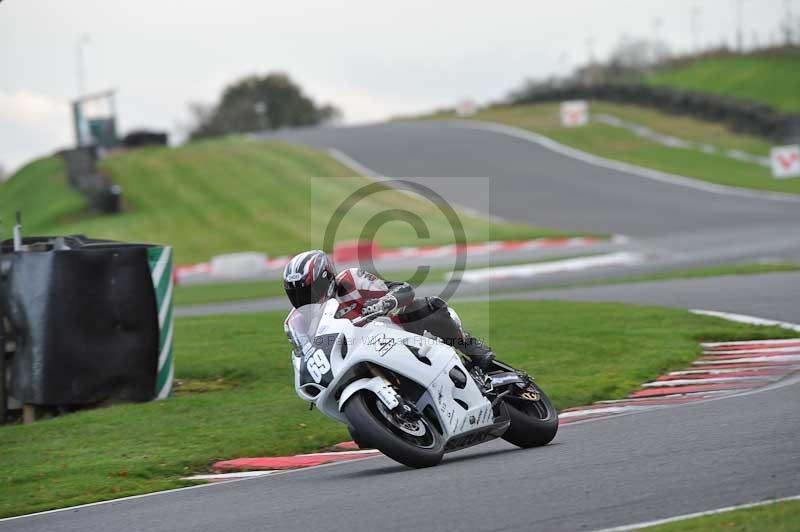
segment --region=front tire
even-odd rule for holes
[[[344,406],[344,413],[359,439],[366,444],[377,449],[394,460],[410,467],[421,468],[437,465],[442,459],[444,452],[444,443],[441,436],[423,416],[413,425],[401,427],[399,423],[391,421],[386,408],[377,396],[367,390],[361,390],[352,396]]]
[[[539,401],[515,400],[505,400],[511,422],[509,427],[502,437],[508,442],[523,448],[543,446],[551,442],[554,438],[558,429],[558,414],[547,395],[535,384],[531,382],[528,386],[534,389],[539,395]]]

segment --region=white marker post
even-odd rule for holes
[[[580,127],[586,125],[589,121],[589,111],[587,102],[584,100],[575,100],[571,101],[561,102],[560,111],[561,122],[564,127]]]
[[[785,146],[778,146],[771,148],[770,153],[772,172],[774,177],[780,179],[796,177],[800,177],[800,145],[789,145]]]
[[[474,115],[477,111],[477,106],[473,100],[466,99],[459,102],[456,107],[456,115],[460,117],[466,117]]]

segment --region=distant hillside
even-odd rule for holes
[[[0,239],[9,238],[14,220],[14,213],[18,210],[24,214],[24,226],[31,231],[38,232],[49,229],[67,220],[74,219],[87,210],[87,203],[82,196],[68,185],[66,178],[66,171],[61,158],[57,156],[51,156],[33,161],[19,170],[4,183],[0,183],[0,216],[2,220],[0,227]]]
[[[58,157],[42,159],[27,166],[0,186],[0,205],[4,222],[2,229],[5,236],[9,235],[14,210],[23,210],[25,234],[63,234],[82,233],[92,237],[168,244],[174,246],[179,264],[206,260],[215,254],[252,250],[263,251],[273,255],[294,253],[321,244],[321,236],[332,213],[353,190],[371,181],[359,176],[343,180],[322,178],[353,176],[353,172],[325,154],[305,147],[280,143],[251,142],[239,137],[219,140],[196,142],[180,148],[148,148],[114,156],[104,161],[100,166],[124,191],[125,204],[123,214],[101,215],[90,212],[82,198],[66,184],[63,165]],[[386,191],[366,198],[357,204],[343,222],[336,239],[356,239],[367,219],[386,209],[408,209],[425,220],[431,232],[430,239],[421,243],[408,223],[392,222],[378,232],[377,240],[385,246],[453,243],[453,231],[437,207],[394,191]],[[461,216],[469,240],[528,238],[561,234],[555,231],[505,223],[491,223],[486,219]]]
[[[735,55],[697,59],[685,65],[662,70],[647,76],[646,82],[654,85],[675,87],[703,92],[708,92],[763,102],[783,112],[800,113],[800,53],[784,53],[786,54],[741,56]]]

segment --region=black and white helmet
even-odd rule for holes
[[[292,304],[296,308],[309,304],[322,302],[332,296],[335,288],[334,282],[336,274],[333,262],[322,250],[311,250],[299,254],[293,257],[285,267],[283,277],[284,288]]]

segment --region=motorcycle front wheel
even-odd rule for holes
[[[509,427],[502,437],[508,442],[523,448],[542,446],[547,444],[554,439],[558,429],[558,413],[545,393],[535,383],[531,382],[523,393],[523,397],[519,399],[509,399],[505,401],[511,422]],[[524,398],[525,392],[533,392],[538,395],[538,400],[529,400]]]
[[[422,468],[437,465],[442,459],[444,451],[444,441],[423,415],[414,421],[407,421],[399,418],[389,411],[376,395],[366,390],[361,390],[348,400],[344,407],[344,413],[349,423],[358,435],[360,442],[375,448],[396,461],[413,468]]]

